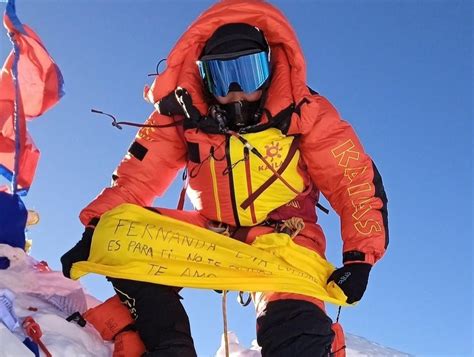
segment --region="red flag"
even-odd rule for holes
[[[59,69],[47,52],[40,39],[29,27],[21,23],[16,15],[14,0],[9,0],[6,9],[3,20],[13,45],[13,49],[3,67],[0,76],[0,173],[12,182],[13,192],[28,190],[33,180],[39,156],[39,151],[36,147],[26,128],[26,120],[38,117],[59,101],[63,93],[63,80]]]

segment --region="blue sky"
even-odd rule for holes
[[[472,354],[472,218],[472,136],[472,3],[468,1],[274,1],[291,21],[300,39],[308,63],[308,84],[333,102],[343,117],[352,124],[381,172],[389,199],[390,245],[386,256],[373,270],[366,295],[356,308],[343,309],[341,318],[346,331],[403,351],[424,356],[460,356]],[[92,115],[89,109],[96,108],[112,113],[124,120],[143,122],[153,108],[142,99],[143,86],[153,80],[146,75],[153,72],[159,59],[164,58],[191,21],[213,2],[207,1],[16,0],[19,18],[38,32],[64,74],[66,95],[56,107],[29,125],[29,130],[42,153],[36,179],[26,200],[28,207],[40,211],[42,222],[28,233],[34,242],[32,254],[59,270],[59,257],[79,239],[83,229],[77,217],[80,210],[109,183],[112,172],[125,153],[135,134],[135,129],[115,130],[104,117]],[[213,292],[185,290],[184,295],[199,356],[212,356],[219,344],[222,328],[219,295]],[[252,307],[240,308],[231,293],[229,304],[229,328],[237,332],[242,342],[248,345],[255,335]],[[322,214],[320,219],[328,239],[328,257],[335,264],[342,262],[338,216],[332,211],[328,217]],[[113,292],[103,278],[95,276],[83,279],[90,292],[102,299],[108,298]],[[166,195],[155,202],[157,206],[175,207],[181,183],[178,178]],[[6,35],[0,38],[0,54],[3,59],[11,49]]]

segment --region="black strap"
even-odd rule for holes
[[[247,293],[248,295],[246,300],[244,302],[243,295],[246,293],[242,291],[239,291],[238,296],[238,301],[241,306],[245,307],[249,305],[252,299],[251,294],[249,293]]]
[[[262,109],[266,114],[268,118],[267,122],[263,124],[257,124],[253,126],[250,126],[239,131],[240,134],[247,133],[254,133],[263,131],[269,128],[278,128],[283,134],[287,133],[291,123],[291,117],[295,109],[295,103],[291,103],[289,106],[281,110],[279,113],[274,116],[272,116],[269,110],[265,108]]]
[[[343,263],[345,263],[351,261],[365,261],[365,253],[359,251],[351,250],[353,251],[348,251],[343,253]]]
[[[79,326],[84,327],[85,327],[86,323],[86,321],[80,313],[80,312],[77,311],[65,319],[69,322],[74,322],[78,324]]]
[[[326,214],[329,214],[329,209],[328,209],[322,205],[318,202],[317,204],[316,202],[316,207],[318,208]]]

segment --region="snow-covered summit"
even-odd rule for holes
[[[97,332],[90,326],[81,327],[73,322],[69,322],[65,319],[76,311],[83,313],[86,309],[96,305],[101,302],[86,294],[79,283],[63,277],[62,273],[49,270],[45,264],[37,261],[25,253],[22,249],[14,248],[4,244],[0,244],[0,256],[5,256],[11,261],[8,269],[0,271],[0,318],[4,323],[0,322],[1,357],[34,356],[22,343],[27,337],[21,323],[29,316],[38,324],[42,332],[41,341],[53,356],[88,356],[107,357],[112,355],[112,346],[105,343]]]

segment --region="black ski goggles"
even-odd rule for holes
[[[262,51],[256,53],[244,54],[236,58],[225,59],[222,56],[218,59],[204,58],[197,62],[200,74],[204,81],[209,91],[214,95],[224,97],[229,93],[229,88],[232,83],[237,83],[245,93],[252,93],[259,89],[269,77],[270,73],[269,53]]]

